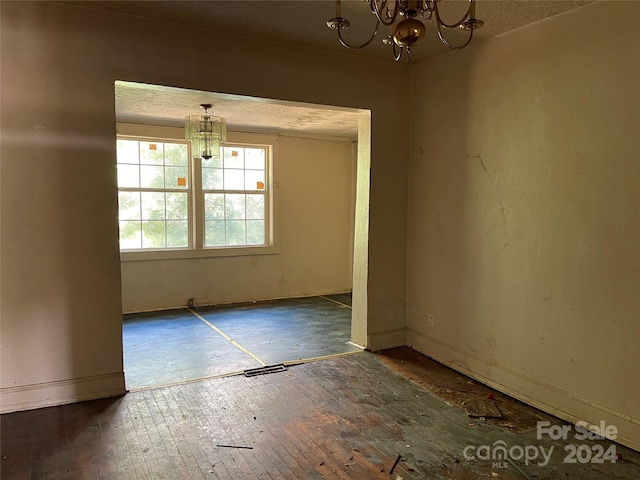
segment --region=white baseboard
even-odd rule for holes
[[[597,425],[603,420],[608,425],[614,425],[618,431],[616,442],[640,452],[640,419],[596,403],[503,366],[489,361],[472,353],[423,334],[408,327],[407,332],[407,345],[443,364],[459,372],[541,410],[574,424],[581,421]]]
[[[369,350],[374,352],[386,349],[398,347],[406,345],[406,328],[401,328],[374,333],[368,334],[367,347]]]
[[[0,413],[5,413],[66,404],[95,399],[121,395],[126,394],[124,375],[123,371],[115,373],[43,383],[1,388],[0,393]]]

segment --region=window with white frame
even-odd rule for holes
[[[187,142],[145,140],[118,138],[117,143],[117,158],[120,242],[120,250],[163,249],[189,248],[191,244],[189,211],[191,190],[190,185],[189,151]]]
[[[212,247],[266,245],[265,216],[267,206],[266,185],[267,147],[233,145],[226,145],[221,148],[221,158],[201,159],[202,189],[204,197],[204,212],[205,216],[204,247]]]
[[[156,139],[119,135],[117,141],[118,190],[120,233],[120,249],[129,259],[160,258],[256,253],[273,245],[271,195],[271,145],[240,143],[229,143],[222,146],[220,158],[203,159],[196,157],[191,158],[189,144],[183,141],[170,139]]]

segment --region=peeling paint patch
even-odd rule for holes
[[[472,155],[466,154],[467,158],[478,159],[483,170],[483,171],[487,172],[487,170],[486,166],[483,161],[480,155]]]
[[[503,226],[506,227],[507,216],[506,211],[506,210],[502,201],[500,201],[500,209],[502,214]]]

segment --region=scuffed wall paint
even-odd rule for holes
[[[356,248],[368,248],[368,256],[356,255],[357,261],[368,261],[357,269],[368,269],[367,284],[358,286],[368,290],[366,312],[361,309],[357,320],[368,333],[404,328],[406,305],[406,196],[408,143],[407,96],[393,89],[380,96],[378,86],[408,80],[408,71],[386,62],[281,45],[169,23],[107,13],[54,2],[3,2],[1,19],[2,107],[2,203],[1,380],[2,408],[7,410],[37,405],[42,391],[51,404],[73,401],[81,382],[89,398],[123,392],[121,325],[121,295],[116,202],[114,81],[121,80],[293,101],[372,110],[370,201],[367,218],[359,217],[368,230],[366,243],[356,240]],[[215,45],[204,65],[199,45]],[[114,388],[111,375],[121,379]],[[94,377],[95,385],[83,381]],[[13,396],[17,387],[21,399]]]
[[[408,266],[409,289],[408,341],[421,351],[548,411],[573,421],[580,419],[618,425],[622,442],[640,448],[640,387],[637,381],[640,358],[637,342],[640,332],[640,203],[639,160],[640,95],[636,86],[640,71],[635,47],[640,41],[638,30],[624,19],[640,16],[640,5],[634,2],[600,2],[466,49],[461,55],[446,55],[416,66],[412,73],[413,99]],[[619,29],[584,29],[585,24],[620,25]]]

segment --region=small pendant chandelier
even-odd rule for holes
[[[355,45],[347,43],[343,37],[342,32],[350,27],[351,22],[341,15],[341,0],[335,0],[336,6],[336,16],[327,22],[327,26],[337,31],[339,41],[344,47],[352,49],[361,49],[370,44],[378,32],[380,24],[391,28],[391,34],[383,39],[383,43],[392,46],[394,59],[398,61],[402,57],[402,53],[406,49],[407,58],[410,62],[411,47],[424,39],[426,29],[423,20],[434,22],[441,42],[451,49],[458,50],[468,46],[473,36],[473,32],[485,23],[475,18],[475,0],[469,0],[469,5],[463,17],[457,22],[450,24],[445,23],[440,16],[438,4],[442,0],[366,0],[376,20],[373,32],[367,41],[361,44]],[[468,35],[466,41],[459,45],[453,45],[443,36],[443,30],[457,28],[466,31]]]
[[[213,106],[210,104],[199,104],[204,111],[202,115],[190,115],[185,118],[185,139],[190,141],[192,145],[192,150],[195,156],[199,156],[204,159],[220,158],[220,144],[226,141],[227,134],[226,127],[226,119],[215,115],[209,111]]]

